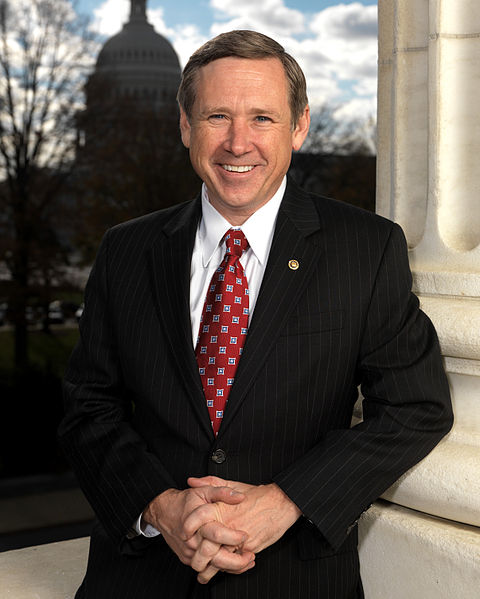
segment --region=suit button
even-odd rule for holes
[[[218,464],[222,464],[226,459],[226,453],[223,449],[218,449],[211,455],[211,459],[214,463]]]

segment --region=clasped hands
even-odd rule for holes
[[[149,505],[143,515],[143,519],[159,530],[170,547],[184,564],[188,565],[198,572],[197,580],[205,585],[219,570],[234,574],[240,574],[254,567],[256,554],[278,540],[291,527],[301,514],[300,510],[275,483],[257,486],[210,476],[200,478],[188,478],[189,488],[184,490],[170,489],[156,497]]]

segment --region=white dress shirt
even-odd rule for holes
[[[190,312],[192,332],[192,344],[195,349],[205,299],[211,278],[225,256],[226,244],[222,240],[225,234],[230,228],[241,229],[249,243],[249,247],[242,255],[240,259],[247,279],[249,291],[249,323],[252,316],[262,281],[272,242],[279,208],[286,189],[286,178],[285,176],[279,188],[273,197],[253,214],[240,226],[233,226],[209,203],[206,185],[202,184],[202,216],[197,230],[191,262],[190,283]],[[155,528],[148,524],[141,528],[141,514],[134,526],[135,533],[150,537],[160,534]]]
[[[286,180],[285,178],[274,196],[251,216],[240,226],[233,226],[209,203],[206,185],[202,186],[202,218],[198,227],[191,262],[190,291],[190,309],[193,345],[195,348],[200,324],[200,320],[208,287],[213,274],[223,260],[226,250],[226,245],[222,238],[230,228],[242,230],[250,246],[243,254],[240,259],[247,279],[249,291],[249,321],[252,316],[268,258],[273,237],[279,207],[285,191]]]

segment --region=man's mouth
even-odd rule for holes
[[[236,172],[241,173],[248,172],[254,169],[254,165],[244,165],[240,166],[225,164],[223,164],[222,167],[225,170],[231,172]]]

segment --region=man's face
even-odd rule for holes
[[[197,173],[207,186],[210,202],[231,224],[239,225],[263,205],[270,200],[278,188],[290,164],[292,149],[299,150],[307,134],[309,123],[309,111],[307,107],[293,130],[287,82],[282,63],[277,58],[259,59],[248,59],[228,57],[216,60],[201,68],[197,76],[195,101],[189,121],[182,109],[180,124],[183,144],[189,149],[191,162]]]

